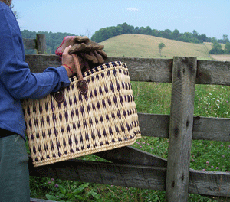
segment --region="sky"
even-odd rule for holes
[[[135,27],[145,27],[149,26],[152,29],[163,30],[168,29],[172,31],[178,29],[180,33],[196,31],[200,34],[206,34],[207,37],[215,37],[218,39],[223,39],[223,34],[227,34],[230,40],[230,0],[105,0],[33,0],[11,0],[14,6],[13,10],[17,11],[19,25],[21,30],[38,31],[65,32],[77,35],[84,35],[90,37],[99,29],[126,23]]]

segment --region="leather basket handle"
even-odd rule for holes
[[[78,77],[77,87],[81,94],[86,95],[88,90],[88,88],[87,81],[83,79],[83,77],[80,66],[79,62],[78,60],[77,62],[75,57],[74,60],[76,65],[77,63],[79,64],[74,66],[77,68],[77,79]]]
[[[82,95],[86,95],[88,90],[88,86],[87,81],[83,79],[83,77],[80,66],[79,62],[77,61],[76,61],[74,57],[75,62],[76,65],[76,63],[77,62],[78,62],[78,66],[77,64],[76,66],[77,70],[77,76],[78,80],[77,83],[77,87],[80,92]],[[58,92],[54,93],[53,94],[53,95],[55,99],[58,103],[63,103],[64,101],[64,89],[60,89]]]

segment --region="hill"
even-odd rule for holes
[[[174,56],[179,56],[196,57],[199,59],[214,59],[209,55],[209,51],[213,48],[211,43],[196,44],[178,41],[168,39],[160,37],[156,37],[148,35],[140,34],[124,34],[109,39],[100,43],[100,44],[104,45],[104,49],[106,53],[107,53],[109,57],[131,57],[154,58],[160,58],[158,44],[163,43],[167,46],[162,49],[162,58],[171,58]]]
[[[159,31],[161,30],[151,29],[149,26],[145,27],[135,27],[124,22],[123,24],[118,24],[117,26],[113,26],[104,28],[102,28],[94,33],[90,40],[92,40],[98,43],[109,39],[110,38],[123,34],[144,34],[153,36],[157,37],[161,37],[173,40],[181,41],[186,42],[199,44],[205,42],[212,42],[212,38],[210,37],[206,37],[206,35],[204,34],[200,34],[196,31],[194,29],[192,33],[187,32],[183,33],[180,33],[179,30],[175,29],[176,30],[172,31],[168,29]],[[224,37],[222,41],[218,40],[218,43],[228,42],[228,35],[224,35]]]

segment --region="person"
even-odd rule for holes
[[[25,123],[23,111],[21,105],[21,100],[28,98],[37,99],[45,96],[52,92],[56,92],[62,87],[68,86],[70,83],[69,77],[76,73],[77,66],[80,65],[76,55],[69,55],[68,52],[71,47],[67,47],[64,51],[62,58],[62,65],[56,68],[52,67],[47,68],[43,73],[31,73],[27,63],[25,61],[25,53],[20,30],[15,16],[10,8],[11,4],[11,0],[0,0],[0,202],[8,202],[12,201],[19,202],[25,202],[30,201],[29,176],[28,167],[28,156],[25,144]]]

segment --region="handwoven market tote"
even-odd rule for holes
[[[76,76],[70,78],[71,82],[70,86],[54,94],[50,94],[42,99],[28,99],[23,101],[22,105],[24,110],[26,123],[26,131],[31,152],[31,157],[35,167],[75,158],[81,156],[91,154],[102,151],[109,150],[133,144],[137,138],[141,137],[137,113],[130,82],[128,69],[124,63],[120,62],[110,62],[97,67],[84,73],[83,77],[84,83],[80,82]]]

